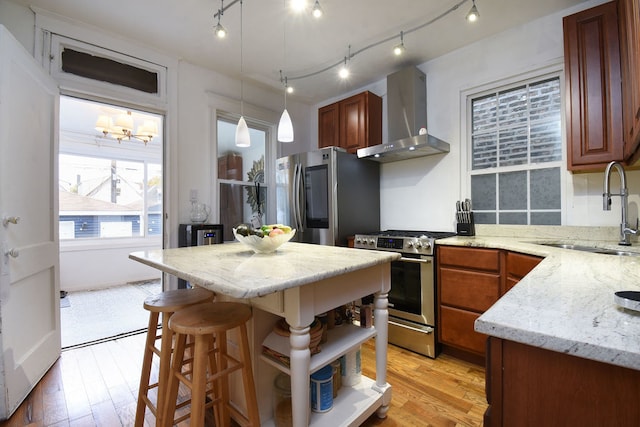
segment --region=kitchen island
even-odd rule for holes
[[[640,388],[640,313],[620,307],[614,301],[614,293],[621,290],[640,291],[640,256],[608,255],[554,247],[548,244],[571,244],[640,254],[639,246],[624,247],[616,245],[615,228],[611,237],[596,237],[597,228],[576,227],[538,227],[538,233],[527,234],[522,228],[494,228],[495,235],[479,235],[469,238],[455,237],[437,241],[439,245],[497,249],[544,257],[538,265],[476,320],[475,330],[489,336],[487,355],[487,399],[490,405],[485,418],[486,426],[529,425],[640,425],[640,411],[637,404]]]
[[[219,297],[241,300],[254,306],[253,347],[254,366],[267,363],[261,356],[260,344],[268,332],[256,317],[257,312],[262,311],[285,318],[290,327],[290,368],[283,365],[276,368],[291,375],[293,426],[298,427],[310,425],[358,425],[375,412],[381,417],[385,416],[391,397],[391,386],[386,382],[387,308],[390,285],[390,262],[401,256],[395,253],[288,242],[272,254],[256,254],[244,245],[238,243],[134,252],[130,258],[215,292]],[[347,387],[337,398],[333,409],[325,413],[309,413],[309,375],[374,336],[376,337],[376,381],[364,377],[361,383],[351,388]],[[349,326],[342,327],[334,342],[329,341],[322,351],[312,357],[309,348],[310,339],[309,326],[317,315],[370,294],[374,294],[374,327],[369,329]],[[256,378],[262,425],[274,425],[271,419],[271,390],[266,390],[272,381]]]

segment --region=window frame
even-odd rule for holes
[[[555,63],[520,74],[505,77],[480,85],[465,89],[460,92],[461,118],[461,147],[460,166],[467,178],[461,181],[461,190],[462,198],[471,198],[471,176],[478,175],[498,174],[520,171],[527,171],[559,167],[560,173],[560,225],[565,225],[567,217],[566,200],[567,195],[566,186],[566,160],[567,156],[565,122],[565,99],[563,94],[565,90],[564,73],[563,63]],[[517,165],[496,167],[473,170],[472,109],[472,100],[494,93],[500,92],[524,85],[544,81],[552,78],[558,78],[560,86],[560,114],[561,156],[560,160],[552,162],[533,164],[529,163]],[[532,212],[531,207],[530,192],[527,191],[527,225],[531,225],[530,221]],[[509,213],[511,210],[500,210],[497,205],[496,216],[500,212]],[[496,187],[499,186],[499,179],[496,179]],[[537,209],[533,212],[546,212]],[[530,185],[529,176],[526,185]],[[498,222],[497,225],[505,225]],[[498,188],[496,194],[499,194]]]
[[[149,164],[159,164],[162,169],[163,191],[163,208],[161,217],[164,217],[166,199],[164,192],[166,177],[164,154],[166,117],[164,113],[138,107],[133,109],[146,113],[162,116],[163,127],[162,132],[162,146],[158,148],[150,155],[149,146],[145,146],[142,142],[135,140],[127,141],[123,140],[122,144],[131,143],[123,148],[116,140],[109,139],[96,150],[96,142],[101,136],[87,134],[67,133],[61,128],[60,133],[60,142],[56,160],[59,161],[59,155],[71,155],[121,161],[139,162],[143,164],[144,178],[146,184]],[[60,249],[80,249],[85,250],[96,249],[138,247],[156,242],[162,243],[166,224],[163,220],[161,233],[156,235],[149,235],[145,232],[143,236],[119,237],[94,237],[67,239],[60,239]],[[91,97],[70,93],[61,92],[59,96],[80,99],[84,101],[103,103],[124,109],[128,108],[125,104],[114,101],[107,101],[92,99]],[[145,196],[143,215],[148,215]],[[62,145],[63,133],[65,137],[66,143]]]

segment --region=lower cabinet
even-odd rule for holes
[[[635,427],[640,425],[640,406],[637,401],[640,394],[640,371],[612,365],[497,338],[491,336],[488,346],[486,374],[486,392],[489,405],[484,418],[484,427],[533,426],[598,426]]]
[[[437,249],[437,273],[438,341],[444,352],[454,353],[458,356],[479,363],[483,363],[487,336],[474,330],[474,322],[503,295],[539,263],[543,258],[504,250],[440,245]]]
[[[501,255],[499,250],[461,247],[438,246],[437,259],[438,265],[437,276],[438,322],[438,340],[445,352],[451,349],[461,350],[464,354],[456,354],[464,357],[467,352],[468,359],[480,363],[485,351],[485,343],[487,336],[474,331],[474,322],[481,314],[498,300],[500,293],[500,275]]]

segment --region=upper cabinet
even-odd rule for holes
[[[608,162],[619,161],[627,165],[634,164],[640,157],[640,77],[640,0],[617,0],[600,5],[563,18],[566,89],[566,112],[568,169],[575,172],[603,170]]]
[[[621,60],[623,109],[623,126],[625,143],[624,154],[630,164],[635,163],[640,157],[640,113],[640,0],[618,0],[619,25]]]
[[[345,149],[351,153],[355,153],[358,149],[382,143],[382,98],[372,93],[367,91],[323,107],[318,110],[318,142],[319,148],[330,146],[337,146]]]
[[[611,161],[624,161],[624,144],[622,122],[622,97],[617,2],[608,2],[563,18],[566,95],[566,112],[568,169],[572,171],[585,171],[602,169]]]

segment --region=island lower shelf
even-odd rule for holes
[[[347,324],[327,331],[327,342],[321,345],[321,351],[311,356],[309,374],[311,374],[347,353],[357,348],[362,344],[376,335],[376,328],[362,328],[351,324]],[[278,369],[286,374],[291,375],[289,366],[263,354],[261,356],[262,360]],[[288,341],[289,337],[276,336],[270,335],[270,337],[283,341]]]
[[[334,402],[332,409],[324,413],[310,412],[309,421],[309,426],[323,427],[328,426],[344,427],[351,426],[357,426],[361,424],[366,420],[382,405],[383,399],[383,393],[375,389],[375,381],[363,375],[361,382],[353,386],[343,386]],[[268,427],[275,427],[275,421],[271,419],[262,422],[261,426]]]

